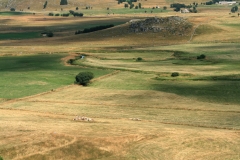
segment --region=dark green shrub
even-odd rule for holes
[[[75,80],[76,78],[76,83],[81,84],[79,85],[87,86],[87,85],[90,81],[90,80],[94,78],[94,77],[93,73],[89,72],[80,72],[77,76],[76,74]]]
[[[50,16],[54,16],[54,14],[52,13],[47,14]]]
[[[74,12],[73,16],[76,17],[82,17],[83,15],[83,13],[80,13]]]
[[[142,59],[143,58],[139,57],[135,60],[138,61],[142,61]]]
[[[56,14],[54,15],[56,16],[60,16],[60,14],[58,13]]]
[[[15,11],[15,8],[11,8],[10,11]]]
[[[53,33],[52,32],[48,32],[47,35],[49,37],[53,37]]]
[[[201,56],[197,56],[197,59],[205,59],[207,57],[203,54],[199,55]]]
[[[69,64],[73,64],[74,60],[75,59],[69,59],[68,62]]]
[[[170,75],[173,77],[175,77],[179,76],[179,73],[178,72],[174,72]]]
[[[3,159],[0,155],[0,160],[4,160]]]

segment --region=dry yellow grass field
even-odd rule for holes
[[[0,155],[5,160],[22,160],[91,159],[114,160],[159,159],[188,160],[199,159],[206,160],[240,159],[240,111],[238,95],[239,80],[212,81],[208,79],[192,81],[196,77],[204,78],[234,75],[239,75],[239,68],[237,64],[240,58],[238,54],[240,36],[238,18],[236,14],[229,15],[229,6],[214,10],[202,7],[197,14],[183,14],[172,12],[148,14],[103,16],[103,14],[96,17],[85,17],[77,19],[70,17],[66,18],[45,16],[54,6],[51,2],[58,3],[58,1],[49,1],[49,7],[46,12],[41,12],[39,6],[34,5],[38,11],[37,15],[8,16],[0,16],[0,21],[9,25],[1,25],[0,34],[22,32],[52,30],[57,35],[51,38],[43,37],[28,39],[22,39],[0,40],[0,58],[8,57],[20,58],[28,55],[49,54],[70,54],[66,58],[62,58],[62,65],[70,66],[65,62],[80,54],[87,54],[86,59],[77,61],[79,68],[107,69],[113,71],[94,79],[89,87],[70,84],[60,88],[25,97],[7,99],[0,96]],[[169,36],[165,37],[160,33],[140,33],[136,34],[128,32],[129,20],[135,18],[144,18],[153,16],[163,17],[170,16],[182,16],[193,23],[193,28],[187,36]],[[122,24],[109,29],[96,32],[78,35],[74,35],[75,28],[113,22],[118,22]],[[90,2],[81,0],[81,5],[93,5],[100,9],[106,7],[105,3],[112,8],[118,8],[116,1],[105,1],[101,4],[98,0]],[[161,6],[180,1],[163,1],[149,0],[141,3],[150,7],[157,4]],[[175,51],[187,52],[187,60],[183,62],[174,56]],[[169,74],[174,71],[178,71],[181,75],[179,79],[169,79]],[[90,117],[92,121],[78,121],[72,120],[77,116]],[[196,63],[196,55],[206,54],[208,59]],[[71,9],[78,1],[69,1],[70,5],[63,9]],[[142,57],[144,61],[136,62],[136,57]],[[15,71],[1,71],[1,75]],[[38,1],[41,5],[46,1]],[[41,69],[35,72],[43,72]]]

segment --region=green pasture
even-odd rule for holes
[[[122,73],[106,80],[92,84],[92,86],[97,87],[112,89],[143,90],[154,90],[168,92],[202,101],[218,103],[240,104],[240,92],[236,89],[240,87],[240,67],[239,63],[240,59],[238,52],[240,45],[238,44],[222,44],[188,45],[181,45],[172,46],[170,51],[169,46],[149,48],[149,50],[143,49],[122,50],[122,51],[113,50],[91,51],[91,55],[87,56],[84,60],[78,60],[74,62],[77,65],[95,68],[103,68],[116,69],[122,71]],[[207,59],[200,60],[196,58],[201,54],[205,54]],[[175,77],[171,77],[171,72],[179,72],[181,76]],[[137,57],[141,57],[143,61],[136,61]]]
[[[103,52],[93,53],[82,60],[80,59],[74,62],[74,64],[86,66],[91,67],[109,68],[113,69],[126,70],[137,72],[145,72],[158,74],[163,73],[167,73],[178,72],[182,74],[186,74],[185,73],[194,75],[196,77],[212,76],[231,75],[238,74],[240,67],[238,63],[240,57],[235,47],[235,51],[229,50],[222,50],[221,52],[215,51],[216,52],[207,51],[197,52],[199,49],[195,48],[196,51],[192,52],[188,52],[173,50],[131,50],[133,51],[127,50],[125,54],[124,51],[118,52]],[[206,55],[206,59],[201,60],[196,58],[202,54]],[[142,58],[142,61],[137,61],[138,56]]]
[[[4,40],[15,39],[26,39],[37,38],[41,37],[39,32],[22,32],[20,33],[0,33],[0,40]]]
[[[94,73],[95,77],[99,77],[100,76],[112,72],[109,70],[105,70],[91,69],[75,67],[64,66],[60,59],[68,54],[55,55],[57,54],[38,54],[40,55],[22,56],[16,56],[0,57],[0,74],[1,78],[0,81],[0,86],[1,90],[0,97],[6,99],[17,98],[31,95],[47,91],[64,86],[69,85],[74,83],[75,79],[75,75],[82,71],[90,71]]]

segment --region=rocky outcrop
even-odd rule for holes
[[[131,20],[129,23],[130,23],[129,27],[129,31],[134,33],[145,32],[161,32],[165,34],[178,35],[187,35],[192,28],[192,24],[185,19],[181,17],[175,16],[171,16],[173,17],[163,17],[159,18],[155,17],[151,18],[148,18],[144,20],[136,19]]]

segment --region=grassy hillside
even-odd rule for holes
[[[240,141],[240,107],[239,92],[240,82],[239,61],[240,37],[237,13],[229,14],[230,6],[199,6],[199,13],[182,14],[174,12],[170,9],[166,11],[156,10],[152,13],[149,12],[154,4],[165,5],[179,1],[159,1],[155,0],[141,1],[144,6],[149,6],[146,14],[138,10],[122,9],[123,4],[117,6],[117,1],[80,1],[69,0],[69,5],[63,7],[63,13],[70,9],[75,9],[76,2],[87,15],[81,18],[48,16],[48,12],[61,13],[57,0],[48,1],[49,6],[43,11],[41,7],[45,1],[13,1],[2,1],[0,20],[0,89],[0,155],[5,160],[31,160],[82,159],[123,160],[150,159],[176,160],[183,159],[208,159],[212,160],[221,159],[239,159]],[[192,28],[183,35],[165,34],[165,32],[131,32],[129,20],[134,19],[144,19],[155,16],[160,17],[179,16],[191,24]],[[81,71],[89,71],[94,73],[95,77],[88,87],[73,85],[75,76]],[[24,12],[17,12],[13,15],[3,9],[7,2],[14,2],[10,5],[18,5],[17,10],[22,4],[24,11],[31,2],[30,12],[36,12],[36,15],[30,14],[17,15]],[[99,25],[103,25],[113,23],[116,27],[90,33],[75,35],[75,31]],[[43,37],[38,34],[44,31],[53,31],[54,37]],[[89,4],[93,5],[93,10],[87,10],[82,8]],[[174,77],[170,76],[174,72],[178,72],[180,76]],[[69,59],[75,59],[71,65],[67,63]],[[196,58],[203,54],[207,57],[201,59]],[[79,55],[84,55],[84,59],[79,59]],[[188,0],[184,3],[193,3]]]

